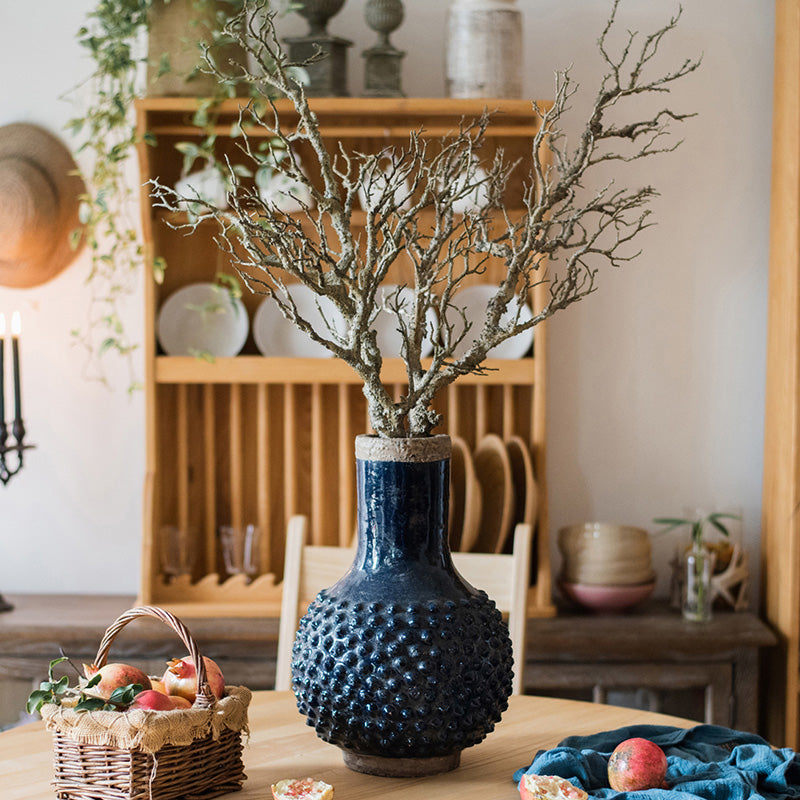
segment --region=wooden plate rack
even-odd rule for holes
[[[138,128],[156,135],[157,146],[140,145],[144,237],[151,252],[165,257],[168,267],[162,285],[148,278],[145,295],[147,434],[147,470],[140,602],[162,606],[183,616],[279,616],[285,528],[291,514],[307,514],[313,543],[348,545],[355,529],[355,491],[354,436],[370,430],[359,378],[347,365],[333,359],[262,357],[250,336],[241,355],[209,362],[196,358],[166,356],[159,351],[155,333],[158,307],[174,290],[190,282],[213,280],[216,273],[233,271],[213,241],[214,225],[202,225],[190,237],[167,226],[164,212],[152,207],[146,182],[152,177],[169,186],[180,178],[181,158],[176,142],[200,140],[205,133],[191,122],[197,99],[152,98],[137,102]],[[492,360],[486,376],[465,376],[436,399],[444,420],[440,431],[461,436],[472,448],[487,433],[520,437],[531,449],[539,486],[536,562],[529,599],[529,614],[552,615],[545,471],[545,393],[546,325],[536,327],[534,354],[518,360]],[[528,161],[538,118],[528,102],[509,100],[473,101],[432,99],[374,100],[339,98],[312,102],[325,136],[352,150],[378,152],[389,143],[404,144],[411,129],[425,128],[428,135],[440,137],[457,128],[461,119],[477,117],[487,105],[498,114],[487,135],[487,159],[501,146],[509,157]],[[242,575],[223,580],[217,534],[220,524],[256,523],[260,528],[260,574],[249,583]],[[159,545],[160,528],[169,523],[190,532],[194,555],[191,574],[167,581],[160,572]],[[219,148],[235,159],[237,151],[230,133],[243,101],[227,101],[218,108],[215,128]],[[404,390],[404,370],[400,359],[386,359],[382,379],[398,394]],[[243,300],[251,320],[262,298],[246,291]],[[282,100],[276,104],[282,120],[292,125],[294,109]],[[493,280],[503,265],[490,262],[484,280]],[[508,188],[513,196],[521,196],[522,178]],[[539,286],[532,304],[542,304],[546,288]]]

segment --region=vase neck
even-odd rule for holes
[[[449,489],[449,458],[434,461],[410,462],[357,459],[358,516],[358,546],[355,564],[368,572],[414,561],[441,566],[449,563],[450,557],[447,545],[447,524]]]

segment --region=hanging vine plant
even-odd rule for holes
[[[166,264],[163,258],[150,256],[145,250],[137,225],[136,193],[128,176],[132,155],[140,139],[153,146],[156,138],[149,132],[138,133],[132,113],[135,99],[148,93],[149,85],[177,70],[168,53],[162,53],[156,58],[147,56],[147,37],[156,13],[172,0],[100,0],[77,34],[78,43],[92,57],[93,72],[79,88],[87,92],[90,99],[66,127],[78,141],[82,176],[88,190],[81,198],[80,217],[91,258],[90,268],[86,281],[90,294],[85,321],[72,330],[74,341],[86,351],[86,377],[109,384],[104,356],[113,352],[127,364],[130,392],[140,388],[133,357],[138,346],[124,326],[122,309],[125,299],[135,292],[142,269],[151,270],[157,282],[162,281]],[[206,26],[201,35],[190,22],[182,34],[197,45],[194,64],[182,76],[191,90],[193,80],[200,76],[209,53],[221,52],[235,41],[223,30],[230,19],[241,13],[245,0],[189,0],[191,7]],[[193,123],[210,131],[213,125],[215,106],[223,99],[235,96],[241,87],[236,80],[212,80],[212,91],[199,102]],[[201,146],[213,155],[213,138],[211,134]],[[281,13],[290,7],[282,1]]]

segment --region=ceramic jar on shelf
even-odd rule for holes
[[[445,68],[447,96],[457,98],[492,97],[516,98],[522,96],[522,15],[515,0],[452,0],[447,14]]]

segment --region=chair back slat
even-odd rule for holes
[[[308,523],[306,517],[297,516],[291,518],[287,532],[286,552],[275,686],[276,690],[289,690],[291,680],[291,651],[300,618],[319,591],[335,583],[345,574],[353,562],[354,548],[311,545],[305,545]],[[515,695],[522,692],[522,675],[524,663],[527,598],[533,533],[531,525],[520,523],[515,527],[512,554],[452,553],[453,561],[457,570],[467,582],[485,591],[507,618],[515,661],[512,690]]]

